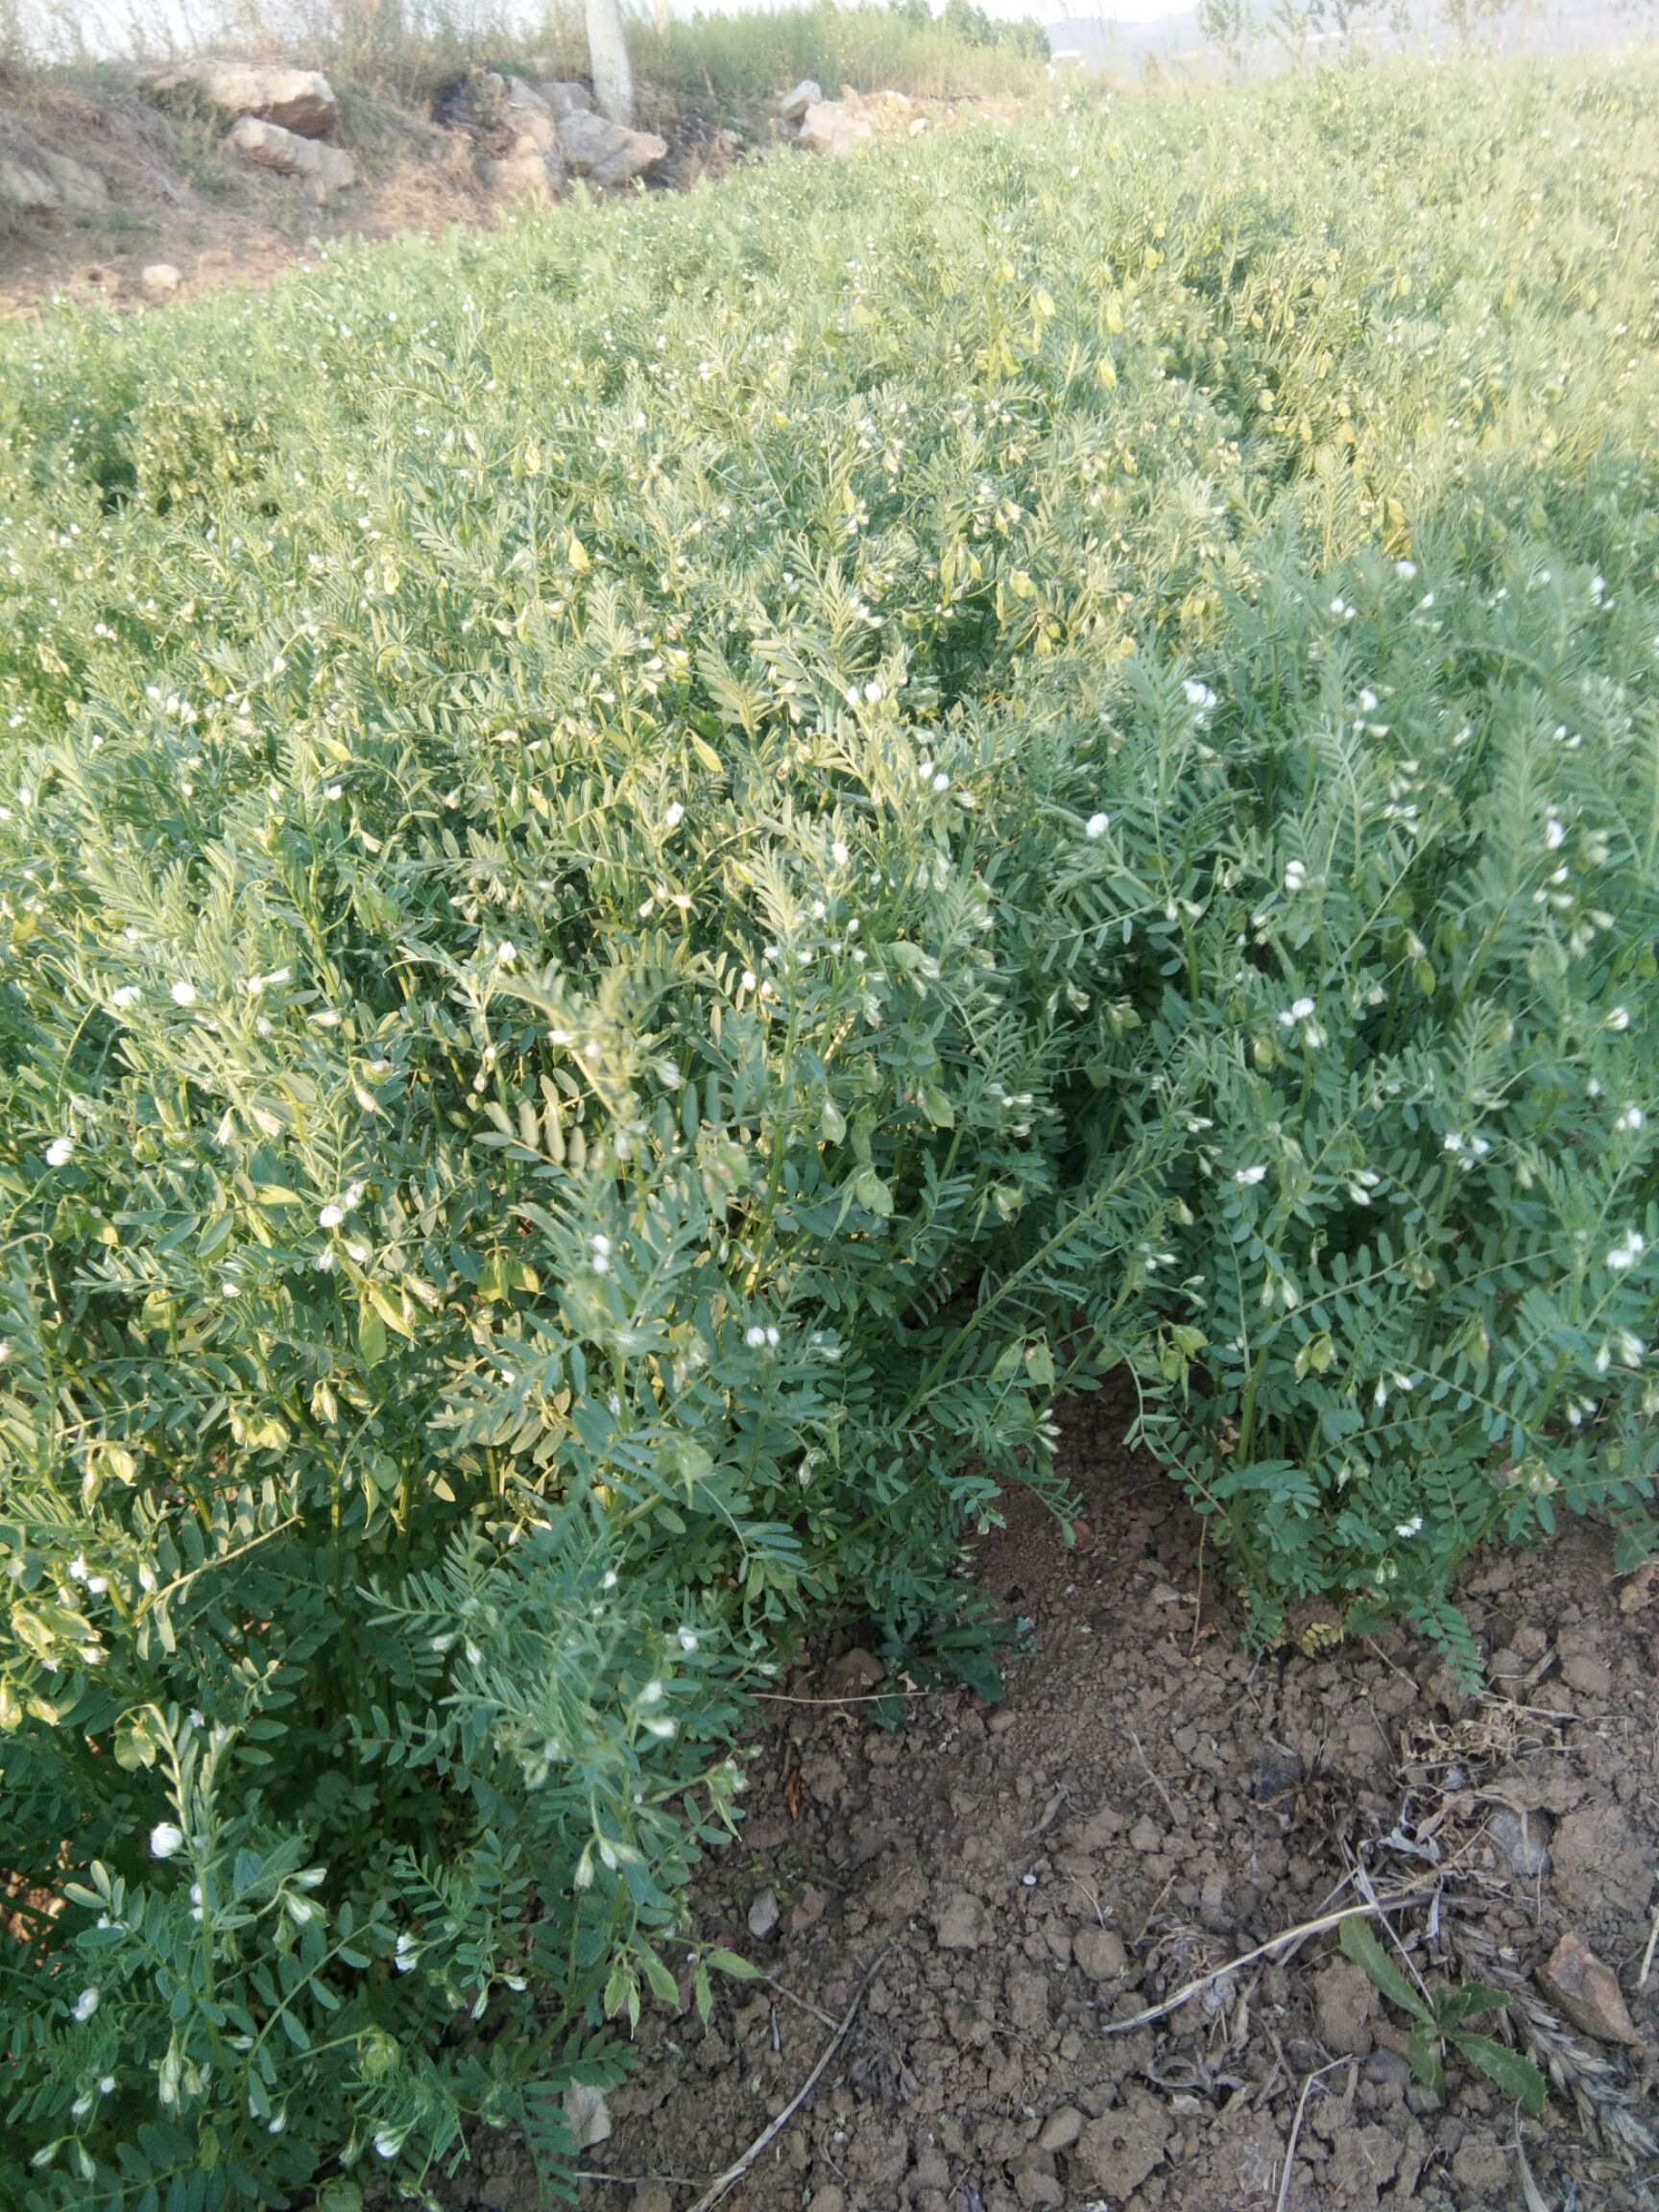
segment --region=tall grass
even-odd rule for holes
[[[0,0],[0,53],[58,65],[111,57],[142,61],[211,48],[284,56],[382,92],[419,98],[469,62],[541,63],[552,73],[582,77],[589,63],[581,6],[549,0],[540,10],[501,0]],[[815,78],[829,89],[891,87],[925,97],[1020,97],[1046,84],[1043,35],[1034,22],[994,22],[963,0],[935,20],[922,3],[839,7],[830,0],[762,13],[731,12],[674,21],[664,10],[637,14],[630,29],[636,73],[670,94],[743,105],[763,102],[805,76]]]

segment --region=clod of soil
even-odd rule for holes
[[[1643,1608],[1622,1613],[1605,1538],[1575,1524],[1548,1551],[1476,1565],[1462,1602],[1487,1652],[1528,1651],[1522,1672],[1471,1698],[1430,1648],[1401,1631],[1316,1657],[1244,1654],[1238,1609],[1201,1570],[1196,1526],[1161,1472],[1118,1446],[1125,1410],[1072,1413],[1068,1463],[1097,1541],[1085,1557],[1031,1502],[1018,1499],[976,1562],[985,1589],[1034,1626],[996,1709],[960,1691],[910,1695],[902,1732],[872,1726],[870,1705],[775,1705],[753,1748],[751,1815],[737,1847],[707,1866],[693,1907],[699,1936],[757,1951],[744,1924],[760,1889],[775,1888],[784,1915],[763,1961],[775,1986],[731,1985],[707,2031],[660,2011],[643,2022],[638,2074],[608,2099],[614,2133],[583,2162],[656,2191],[584,2183],[583,2207],[688,2206],[796,2094],[874,1956],[887,1947],[854,2026],[817,2091],[725,2200],[730,2212],[1014,2212],[1032,2205],[1116,2212],[1275,2212],[1296,2104],[1312,2075],[1283,2212],[1509,2212],[1525,2203],[1517,2143],[1551,2212],[1652,2212],[1655,2155],[1620,2150],[1621,2114],[1653,2131],[1659,1975],[1637,1986],[1659,1858],[1654,1624]],[[1430,1986],[1480,1980],[1518,1993],[1506,2032],[1558,2074],[1548,2115],[1534,2123],[1454,2056],[1443,2104],[1411,2081],[1407,2022],[1325,1936],[1218,1982],[1151,2027],[1114,2036],[1101,2031],[1353,1893],[1352,1867],[1382,1891],[1442,1881],[1437,1934],[1417,1911],[1396,1924]],[[1639,2046],[1591,2045],[1530,1979],[1571,1934],[1621,1975]],[[517,2204],[522,2156],[499,2139],[449,2187],[454,2212]],[[784,1686],[792,1695],[857,1698],[860,1671],[838,1661]],[[1497,1815],[1517,1808],[1538,1845],[1555,1816],[1549,1864],[1525,1856]]]

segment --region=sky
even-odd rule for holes
[[[173,43],[188,46],[204,22],[232,12],[213,0],[22,0],[21,12],[26,23],[36,17],[56,29],[55,46],[62,43],[62,34],[72,26],[94,51],[112,51],[129,43],[122,34],[130,21],[144,26],[146,46],[165,43],[156,33],[169,33]],[[1090,18],[1129,23],[1149,22],[1185,10],[1191,0],[979,0],[989,13],[1003,17],[1033,16],[1046,23]],[[674,14],[688,18],[703,13],[757,11],[796,4],[796,0],[668,0]],[[538,0],[524,0],[523,13],[532,20],[543,12]],[[484,0],[479,12],[499,15],[494,0]],[[463,17],[469,12],[466,0],[448,11]],[[944,0],[930,0],[937,12]],[[512,0],[506,0],[506,12],[512,12]]]

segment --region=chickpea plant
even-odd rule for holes
[[[4,2199],[35,2212],[423,2200],[477,2126],[524,2128],[552,2198],[570,2187],[564,2091],[616,2079],[643,2004],[699,2005],[743,1962],[696,1939],[686,1885],[740,1815],[746,1700],[814,1626],[860,1620],[894,1660],[995,1685],[962,1555],[1012,1481],[1067,1509],[1055,1406],[1126,1369],[1145,1437],[1190,1492],[1258,1641],[1403,1614],[1472,1668],[1451,1578],[1472,1547],[1593,1509],[1640,1555],[1652,1484],[1656,852],[1656,222],[1652,68],[1358,72],[905,139],[847,166],[778,162],[682,198],[564,207],[489,234],[349,251],[275,289],[132,319],[65,309],[0,335],[0,1757],[7,1801]]]

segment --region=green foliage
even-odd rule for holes
[[[959,1547],[1017,1480],[1054,1502],[1054,1402],[1127,1364],[1149,1436],[1191,1490],[1262,1636],[1321,1592],[1356,1620],[1398,1610],[1468,1659],[1448,1580],[1473,1543],[1547,1528],[1557,1503],[1613,1516],[1634,1554],[1651,1487],[1656,732],[1654,101],[1646,69],[1384,74],[883,145],[851,165],[782,162],[675,201],[565,207],[492,233],[355,251],[279,286],[138,321],[67,313],[0,338],[1,1521],[12,2119],[0,2192],[30,2206],[282,2203],[325,2180],[342,2207],[377,2174],[417,2192],[471,2119],[523,2122],[556,2188],[563,2087],[615,2066],[605,2024],[710,1988],[682,1909],[690,1868],[733,1818],[744,1693],[810,1624],[862,1614],[889,1649],[988,1684],[985,1634],[964,1631]]]
[[[816,0],[815,4],[773,10],[643,19],[631,26],[631,45],[640,77],[692,102],[711,91],[732,103],[770,102],[802,78],[812,77],[834,98],[844,84],[866,92],[890,87],[926,98],[1008,97],[1032,94],[1046,84],[1048,38],[1035,18],[995,18],[970,0],[951,0],[936,16],[924,0],[846,6]],[[582,70],[575,25],[565,33],[565,45]]]
[[[1390,1959],[1373,1929],[1359,1916],[1344,1919],[1337,1938],[1344,1954],[1361,1967],[1380,1990],[1411,2017],[1411,2068],[1417,2080],[1439,2096],[1445,2087],[1445,2049],[1449,2046],[1488,2077],[1503,2095],[1518,2102],[1535,2118],[1543,2114],[1549,2098],[1546,2080],[1536,2065],[1507,2043],[1471,2030],[1464,2024],[1503,2009],[1508,2002],[1502,1992],[1474,1982],[1454,1990],[1428,1991],[1414,1986]]]

